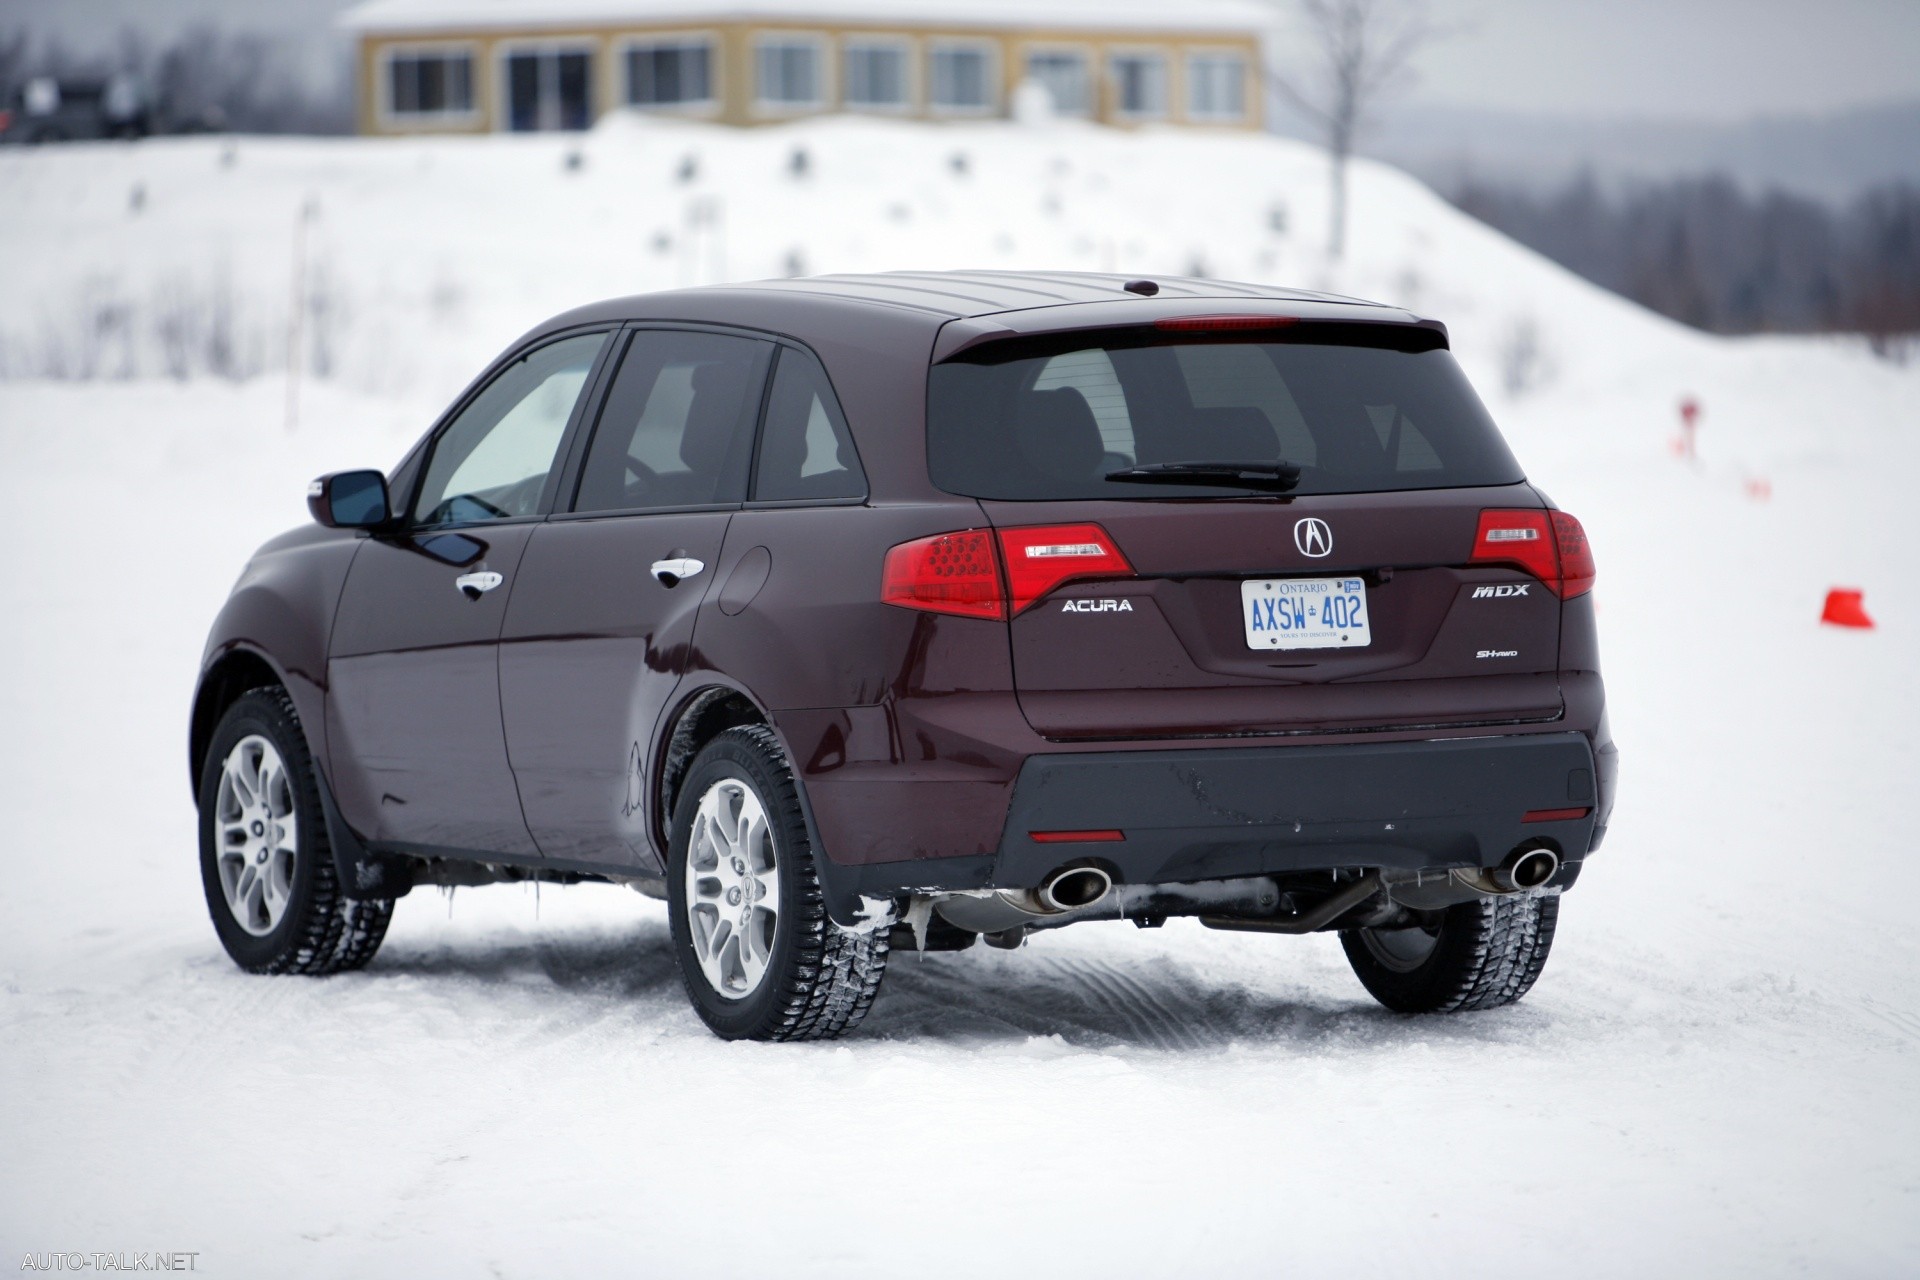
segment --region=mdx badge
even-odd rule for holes
[[[1299,553],[1312,558],[1321,558],[1330,554],[1333,548],[1330,528],[1326,522],[1318,518],[1308,517],[1297,520],[1293,530],[1293,537]]]
[[[1529,588],[1532,584],[1511,584],[1485,585],[1476,587],[1472,593],[1471,599],[1524,597],[1528,595]]]

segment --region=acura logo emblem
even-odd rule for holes
[[[1329,555],[1332,550],[1332,537],[1330,529],[1326,522],[1318,518],[1309,517],[1298,520],[1294,526],[1293,537],[1297,548],[1305,557],[1320,558]]]

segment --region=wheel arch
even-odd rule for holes
[[[343,818],[334,799],[328,768],[312,726],[319,722],[324,710],[313,697],[303,706],[301,682],[291,681],[270,657],[252,646],[235,643],[224,650],[205,669],[196,692],[190,720],[190,778],[196,805],[199,801],[199,789],[215,729],[232,704],[254,688],[280,688],[294,705],[313,769],[332,858],[343,895],[353,899],[395,898],[406,895],[412,884],[411,867],[405,859],[370,850]]]
[[[774,729],[772,717],[765,708],[743,689],[729,683],[709,682],[684,695],[674,706],[663,726],[654,783],[654,809],[649,834],[657,845],[663,867],[670,834],[670,821],[680,786],[694,758],[707,743],[726,730],[743,725],[761,725]]]
[[[207,666],[197,684],[190,718],[189,739],[189,782],[197,803],[200,783],[213,734],[221,718],[233,703],[251,689],[276,686],[286,689],[288,685],[283,673],[266,655],[249,646],[231,646]]]
[[[854,870],[841,867],[824,847],[801,769],[787,740],[769,709],[741,686],[710,676],[701,684],[678,700],[663,725],[653,793],[655,804],[649,835],[655,841],[663,869],[667,864],[670,816],[679,797],[679,788],[695,756],[713,737],[740,725],[759,725],[769,729],[786,758],[814,858],[814,866],[830,917],[842,927],[855,927],[867,920],[867,905],[860,895]]]

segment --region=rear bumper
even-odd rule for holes
[[[997,851],[988,854],[838,868],[863,893],[876,896],[908,889],[1031,888],[1064,863],[1092,860],[1126,883],[1148,884],[1347,867],[1414,869],[1493,866],[1524,841],[1548,841],[1571,863],[1584,858],[1605,815],[1611,779],[1598,779],[1595,752],[1586,734],[1569,732],[1389,743],[1043,754],[1028,757],[1019,773]],[[1123,840],[1037,842],[1030,833],[1118,830]],[[1531,811],[1585,809],[1580,817],[1523,822]]]

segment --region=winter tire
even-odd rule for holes
[[[869,1009],[885,971],[889,943],[884,929],[860,935],[840,928],[827,915],[795,783],[777,738],[764,726],[728,729],[696,755],[680,790],[673,817],[667,877],[673,945],[691,1003],[713,1032],[725,1039],[808,1040],[835,1038],[853,1028]]]
[[[353,900],[341,895],[323,818],[316,776],[296,710],[284,690],[274,687],[250,690],[233,703],[215,729],[202,772],[199,793],[199,831],[203,885],[214,926],[226,951],[241,968],[254,973],[328,974],[363,967],[379,949],[392,914],[392,900]]]
[[[1518,1001],[1532,987],[1547,960],[1557,923],[1558,893],[1480,899],[1425,914],[1420,926],[1392,930],[1364,928],[1342,931],[1341,940],[1352,969],[1369,992],[1385,1007],[1401,1013],[1455,1012],[1499,1007]]]

